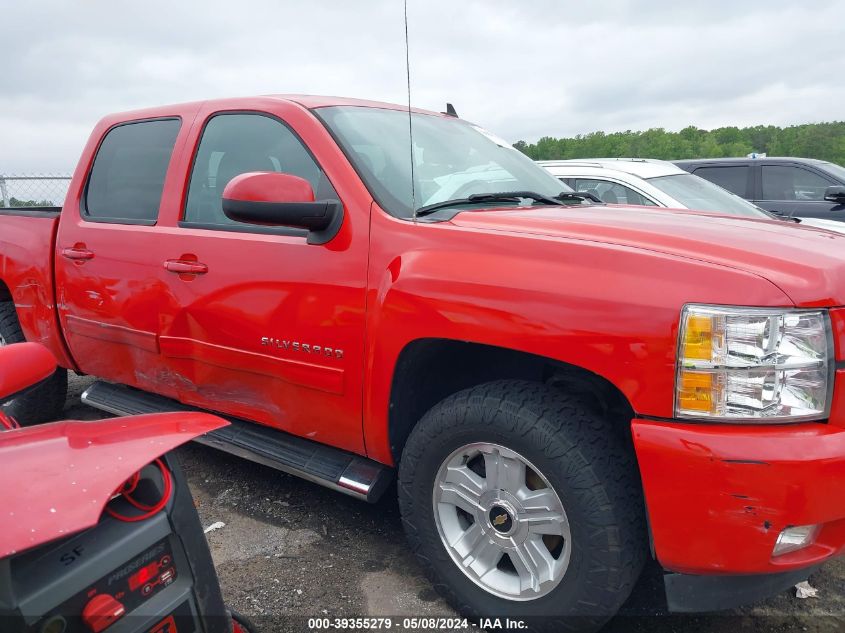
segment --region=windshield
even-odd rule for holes
[[[823,162],[820,166],[823,170],[829,173],[838,179],[841,183],[845,183],[845,168],[837,164],[828,162]]]
[[[740,197],[700,177],[690,174],[680,174],[645,179],[651,184],[678,201],[688,209],[706,211],[712,211],[727,215],[731,215],[765,219],[771,219],[771,215]]]
[[[479,127],[459,119],[416,113],[411,115],[414,150],[414,193],[412,206],[409,128],[409,117],[407,111],[355,106],[335,106],[317,109],[316,113],[329,129],[375,198],[384,209],[400,217],[412,217],[413,210],[440,202],[481,194],[521,191],[530,191],[552,197],[570,189],[509,144]]]

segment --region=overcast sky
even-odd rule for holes
[[[412,102],[415,106],[443,110],[446,100],[455,104],[459,114],[512,141],[660,126],[674,131],[691,123],[707,129],[724,125],[787,124],[845,119],[845,2],[834,0],[493,0],[475,1],[409,0]],[[0,63],[0,173],[71,171],[93,124],[107,112],[212,97],[291,92],[340,95],[405,102],[406,90],[402,0],[227,0],[183,0],[132,2],[113,0],[3,0]]]

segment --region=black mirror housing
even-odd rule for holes
[[[838,185],[836,186],[830,186],[826,188],[824,198],[825,200],[833,202],[840,204],[845,204],[845,186]]]
[[[266,226],[279,226],[306,229],[308,244],[324,244],[337,234],[343,219],[343,206],[339,200],[315,200],[311,185],[307,180],[291,174],[272,172],[247,172],[234,177],[226,186],[222,195],[222,209],[225,216],[233,221]]]
[[[343,217],[342,204],[336,200],[323,200],[308,202],[262,202],[222,198],[222,207],[224,214],[233,221],[268,226],[283,226],[308,229],[307,243],[311,244],[323,244],[329,241],[339,230]]]

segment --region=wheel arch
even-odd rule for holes
[[[0,302],[12,301],[13,299],[12,294],[10,289],[4,280],[0,278]]]
[[[442,338],[423,338],[411,341],[402,349],[395,364],[390,390],[388,421],[388,437],[393,461],[398,464],[406,441],[416,424],[429,409],[448,396],[461,390],[491,381],[505,379],[528,380],[545,384],[561,390],[575,391],[589,395],[597,409],[619,423],[614,425],[625,437],[627,444],[630,440],[629,424],[635,413],[628,399],[617,386],[602,376],[582,367],[520,350],[467,341]]]

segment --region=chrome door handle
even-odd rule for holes
[[[94,258],[94,253],[86,248],[69,247],[71,248],[65,248],[61,250],[61,255],[67,259],[79,261],[89,260]]]
[[[193,261],[177,260],[165,260],[164,265],[165,269],[171,272],[182,274],[204,274],[208,272],[208,266],[204,263]]]

